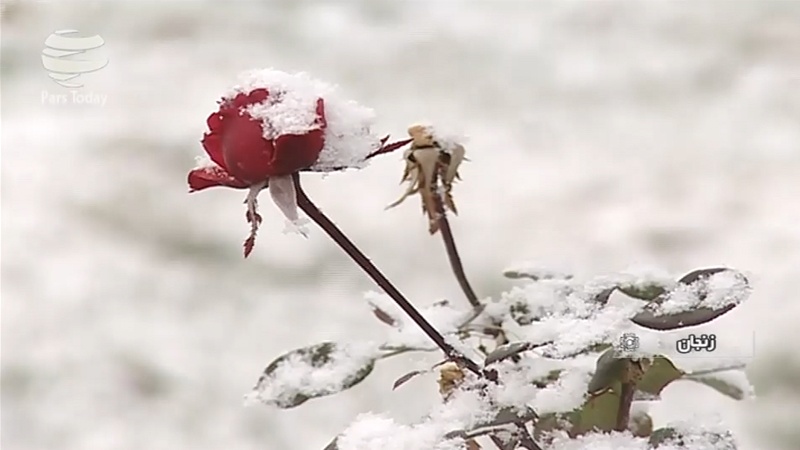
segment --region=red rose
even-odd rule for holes
[[[216,166],[195,169],[188,174],[188,182],[192,192],[215,186],[223,186],[242,189],[265,181],[270,177],[289,175],[314,164],[323,148],[326,124],[323,99],[317,99],[316,106],[317,120],[315,124],[318,128],[302,134],[284,134],[270,139],[264,138],[264,122],[253,117],[246,111],[247,107],[267,101],[270,95],[266,89],[256,89],[248,94],[240,93],[231,100],[222,99],[219,110],[208,117],[207,122],[210,131],[204,135],[202,142],[203,147]]]
[[[239,87],[236,94],[221,99],[218,110],[206,119],[209,131],[203,135],[202,144],[213,164],[190,171],[187,178],[191,193],[216,186],[250,190],[246,200],[247,210],[246,219],[251,225],[251,232],[244,244],[245,258],[252,251],[261,218],[257,212],[257,196],[264,188],[268,188],[273,200],[285,216],[295,225],[299,225],[296,194],[291,175],[303,170],[324,171],[340,170],[366,160],[375,155],[398,148],[409,141],[386,145],[387,138],[372,141],[362,108],[351,102],[345,102],[304,76],[269,70],[247,72],[239,81],[250,88],[244,92]],[[330,128],[326,115],[326,104],[321,96],[326,91],[330,106]],[[324,148],[328,157],[319,158]]]

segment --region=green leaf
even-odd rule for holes
[[[637,390],[656,396],[659,396],[664,388],[672,382],[681,378],[684,376],[684,372],[676,368],[672,362],[665,356],[658,355],[654,358],[652,363],[645,372],[642,378],[637,384]]]
[[[267,366],[254,388],[254,397],[264,403],[282,408],[293,408],[312,398],[330,395],[350,388],[361,382],[372,372],[375,362],[375,357],[366,355],[364,350],[353,345],[324,342],[315,345],[294,350],[279,357]]]
[[[609,387],[616,382],[620,382],[625,372],[626,364],[626,360],[621,358],[617,358],[615,348],[610,348],[600,355],[597,361],[595,371],[588,385],[588,390],[590,394],[595,394]]]
[[[746,397],[744,391],[740,388],[728,382],[712,376],[711,375],[697,376],[688,375],[683,378],[689,380],[706,385],[727,396],[736,400],[742,400]]]
[[[568,280],[573,278],[573,275],[550,270],[543,269],[526,268],[528,269],[508,269],[503,272],[504,276],[511,279],[522,279],[524,278],[536,281],[543,280]]]
[[[567,419],[573,424],[570,430],[570,436],[577,436],[594,431],[609,431],[613,430],[616,424],[616,419],[620,401],[621,384],[617,382],[603,393],[591,396],[579,410],[570,414]]]
[[[650,283],[652,284],[632,285],[623,285],[618,287],[619,291],[630,297],[641,300],[652,301],[656,301],[661,296],[667,292],[667,289],[663,286]]]

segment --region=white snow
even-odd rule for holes
[[[272,69],[258,69],[240,73],[238,84],[223,96],[230,100],[239,93],[248,93],[256,89],[264,88],[271,94],[264,102],[247,107],[247,112],[254,117],[262,120],[265,139],[272,139],[285,134],[300,134],[319,128],[316,122],[316,107],[318,98],[324,99],[324,108],[327,125],[325,132],[325,143],[318,160],[311,169],[315,171],[326,172],[344,168],[363,168],[366,164],[366,156],[380,147],[380,137],[372,133],[371,128],[375,119],[374,111],[342,96],[338,91],[338,87],[313,78],[305,73],[289,73]]]
[[[338,438],[337,445],[339,450],[372,450],[376,449],[389,450],[418,450],[422,449],[443,450],[463,450],[463,439],[454,439],[441,442],[445,432],[440,425],[432,422],[426,422],[416,425],[407,425],[398,423],[388,416],[369,413],[359,415],[356,419]]]
[[[706,307],[712,309],[719,309],[729,305],[741,303],[749,296],[751,289],[741,273],[731,270],[727,270],[696,281],[690,284],[681,284],[668,294],[667,299],[652,311],[657,315],[663,315],[684,312],[700,307]],[[702,294],[707,294],[703,300]]]
[[[205,151],[203,154],[195,157],[195,169],[199,169],[211,167],[215,167],[216,165],[211,159]]]
[[[515,332],[521,333],[520,339],[535,342],[553,341],[553,343],[542,348],[540,352],[551,357],[564,357],[572,355],[594,344],[608,342],[615,331],[628,324],[628,319],[642,307],[642,302],[608,303],[604,309],[590,299],[602,289],[597,289],[597,282],[582,283],[578,281],[552,279],[533,282],[512,288],[509,292],[502,294],[499,300],[487,308],[487,314],[503,320],[512,327],[513,318],[523,327]],[[532,322],[534,326],[526,326]]]
[[[459,145],[463,146],[468,142],[469,138],[464,134],[455,130],[454,128],[443,125],[433,125],[429,123],[420,123],[416,125],[423,127],[428,134],[434,137],[435,141],[438,142],[444,152],[448,153],[455,147]]]
[[[702,418],[696,417],[669,423],[664,427],[674,428],[680,435],[680,439],[683,445],[679,445],[675,442],[668,441],[658,447],[658,450],[736,450],[736,442],[726,426],[722,424],[719,420],[713,420],[706,417]]]
[[[401,424],[386,416],[371,413],[359,415],[339,437],[338,446],[340,450],[370,450],[378,448],[385,450],[417,450],[424,449],[447,450],[463,450],[465,441],[461,438],[448,438],[448,434],[460,431],[468,431],[493,419],[496,413],[491,409],[487,397],[475,391],[456,391],[449,400],[434,407],[429,415],[413,425]]]
[[[646,439],[637,438],[628,433],[619,433],[615,432],[608,434],[592,434],[579,437],[575,439],[571,439],[563,435],[557,435],[550,446],[545,450],[650,450]]]
[[[378,292],[371,291],[364,294],[365,300],[386,312],[396,320],[396,324],[391,328],[386,339],[386,344],[395,347],[428,348],[433,345],[428,336],[404,313],[398,307],[391,298]],[[459,326],[467,319],[470,313],[468,310],[460,309],[447,304],[438,303],[427,307],[417,307],[418,312],[441,333],[446,336],[455,332]]]

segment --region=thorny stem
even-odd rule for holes
[[[436,187],[438,177],[434,176],[432,190],[434,205],[438,218],[439,230],[443,240],[451,267],[457,280],[469,303],[477,311],[482,306],[467,278],[455,241],[449,222],[442,198]],[[541,450],[523,424],[517,424],[516,431],[519,445],[528,450]],[[483,332],[498,339],[498,344],[501,345],[507,342],[503,328],[494,323],[495,329],[485,328]],[[493,434],[489,437],[498,449],[503,450],[508,446],[497,436]],[[497,381],[496,373],[484,373],[490,380]]]
[[[433,196],[440,226],[440,230],[447,252],[448,258],[455,276],[467,299],[472,306],[477,308],[481,305],[466,276],[463,265],[456,246],[454,238],[441,197],[438,192],[434,192]]]
[[[293,181],[296,192],[298,206],[340,246],[368,276],[392,298],[397,304],[428,336],[445,354],[451,360],[462,363],[470,371],[480,376],[481,372],[480,367],[473,361],[463,355],[445,341],[444,337],[431,325],[362,252],[344,234],[307,196],[300,185],[299,174],[293,174]]]

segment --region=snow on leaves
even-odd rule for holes
[[[727,269],[697,270],[677,280],[660,276],[620,275],[591,278],[532,276],[523,277],[524,282],[493,300],[489,299],[479,308],[441,301],[419,311],[459,349],[474,349],[490,336],[484,333],[488,325],[499,324],[513,341],[491,347],[484,352],[484,371],[492,371],[495,381],[479,378],[450,363],[411,369],[390,387],[396,389],[413,379],[421,380],[403,389],[415,389],[414,384],[438,382],[442,397],[429,414],[410,424],[400,423],[384,415],[366,414],[359,417],[330,444],[327,449],[354,450],[371,448],[460,450],[491,445],[485,438],[518,443],[519,426],[529,429],[542,450],[626,449],[657,450],[735,450],[729,435],[705,428],[655,427],[643,401],[659,400],[661,392],[673,382],[684,380],[703,384],[735,399],[746,399],[753,393],[742,370],[712,369],[690,372],[679,369],[666,355],[655,353],[644,356],[625,353],[614,347],[620,330],[629,330],[642,312],[671,301],[676,292],[697,292],[701,304],[708,299],[715,308],[726,302],[743,300],[741,293],[749,288],[737,272]],[[344,346],[325,344],[288,353],[271,364],[255,389],[262,401],[284,407],[294,407],[311,398],[344,390],[362,380],[380,357],[431,349],[427,339],[385,296],[369,292],[366,297],[370,312],[387,327],[382,345],[343,352]],[[632,409],[623,432],[617,420],[625,385],[632,386]],[[424,375],[441,366],[438,381]],[[290,361],[282,372],[281,361]]]
[[[283,408],[292,408],[300,405],[312,398],[330,395],[352,387],[362,381],[372,372],[377,354],[376,348],[369,344],[338,344],[330,341],[294,350],[282,355],[267,366],[248,399]]]

